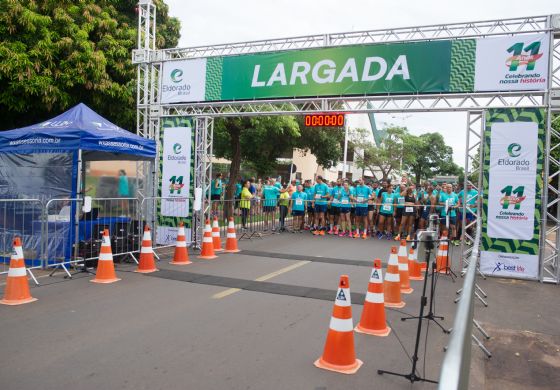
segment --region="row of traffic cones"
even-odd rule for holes
[[[233,217],[229,218],[226,240],[226,246],[224,250],[221,245],[220,231],[217,217],[214,217],[212,228],[210,225],[210,219],[206,220],[202,242],[201,252],[198,258],[203,259],[217,259],[216,252],[235,253],[240,251],[238,247],[237,242]]]
[[[31,296],[21,241],[20,237],[15,237],[13,244],[13,251],[7,276],[4,298],[0,300],[0,304],[13,305],[18,305],[33,302],[37,300]],[[214,222],[214,228],[210,230],[209,220],[206,225],[202,251],[200,258],[216,258],[213,252],[208,256],[209,249],[208,245],[210,241],[212,252],[216,246],[220,247],[218,250],[231,253],[239,252],[233,220],[231,217],[228,226],[226,246],[225,251],[221,246],[218,222],[216,218]],[[108,229],[104,229],[98,261],[96,276],[91,282],[104,284],[116,282],[122,280],[116,276]],[[150,228],[146,225],[144,229],[141,249],[137,268],[134,272],[145,273],[157,272],[153,251]],[[191,264],[187,249],[184,224],[181,222],[178,232],[173,260],[169,263],[175,265],[184,265]]]
[[[417,261],[416,251],[411,248],[408,257],[407,252],[406,241],[402,240],[399,251],[396,246],[391,248],[385,280],[383,278],[380,259],[374,259],[373,269],[371,274],[360,320],[356,327],[353,327],[349,280],[347,275],[341,275],[323,354],[314,364],[319,368],[351,375],[359,370],[363,362],[356,358],[353,332],[377,336],[388,336],[391,330],[386,321],[385,307],[401,308],[405,306],[400,293],[409,294],[414,290],[410,287],[410,280],[423,280],[421,273],[421,265]]]

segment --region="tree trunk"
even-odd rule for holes
[[[240,139],[241,129],[233,126],[229,128],[231,143],[232,156],[229,173],[229,183],[226,189],[225,200],[226,198],[226,206],[224,208],[226,219],[234,215],[234,195],[237,182],[240,180],[239,175],[241,159],[241,152]]]

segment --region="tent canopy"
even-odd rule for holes
[[[138,136],[115,125],[96,113],[85,104],[81,103],[67,111],[51,119],[38,124],[8,131],[0,132],[0,153],[32,154],[37,153],[58,153],[82,150],[82,157],[87,160],[147,160],[154,159],[156,155],[156,148],[155,141]]]

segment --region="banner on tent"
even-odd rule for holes
[[[481,270],[489,275],[534,279],[538,278],[539,266],[539,251],[540,217],[542,186],[544,122],[544,112],[540,109],[497,109],[488,111],[485,132],[485,155],[483,188],[484,192],[483,211],[483,234],[481,258]]]
[[[190,237],[191,211],[192,188],[193,148],[193,128],[190,119],[176,118],[171,118],[163,122],[162,137],[162,144],[160,158],[160,178],[161,186],[160,190],[161,200],[158,217],[157,243],[162,245],[175,242],[179,221],[185,223],[187,238]]]
[[[161,103],[168,103],[332,96],[357,96],[396,93],[465,93],[479,91],[542,90],[546,89],[550,35],[544,34],[515,35],[511,37],[431,41],[344,46],[232,56],[212,57],[164,62],[162,74]]]

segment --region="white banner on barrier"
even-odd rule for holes
[[[189,127],[170,127],[163,129],[162,176],[161,175],[162,197],[166,199],[161,200],[161,215],[175,217],[188,217],[189,201],[187,198],[189,194],[191,158],[192,129]]]
[[[156,245],[171,245],[175,244],[178,232],[178,227],[158,226],[157,229],[157,234]],[[187,244],[191,241],[191,228],[185,228],[185,233]]]
[[[498,252],[482,251],[480,259],[480,271],[487,275],[528,279],[537,279],[539,271],[539,263],[537,255]]]
[[[549,46],[550,38],[549,34],[530,34],[528,35],[517,35],[510,37],[477,39],[475,69],[475,91],[499,91],[522,90],[546,90],[549,58]]]

